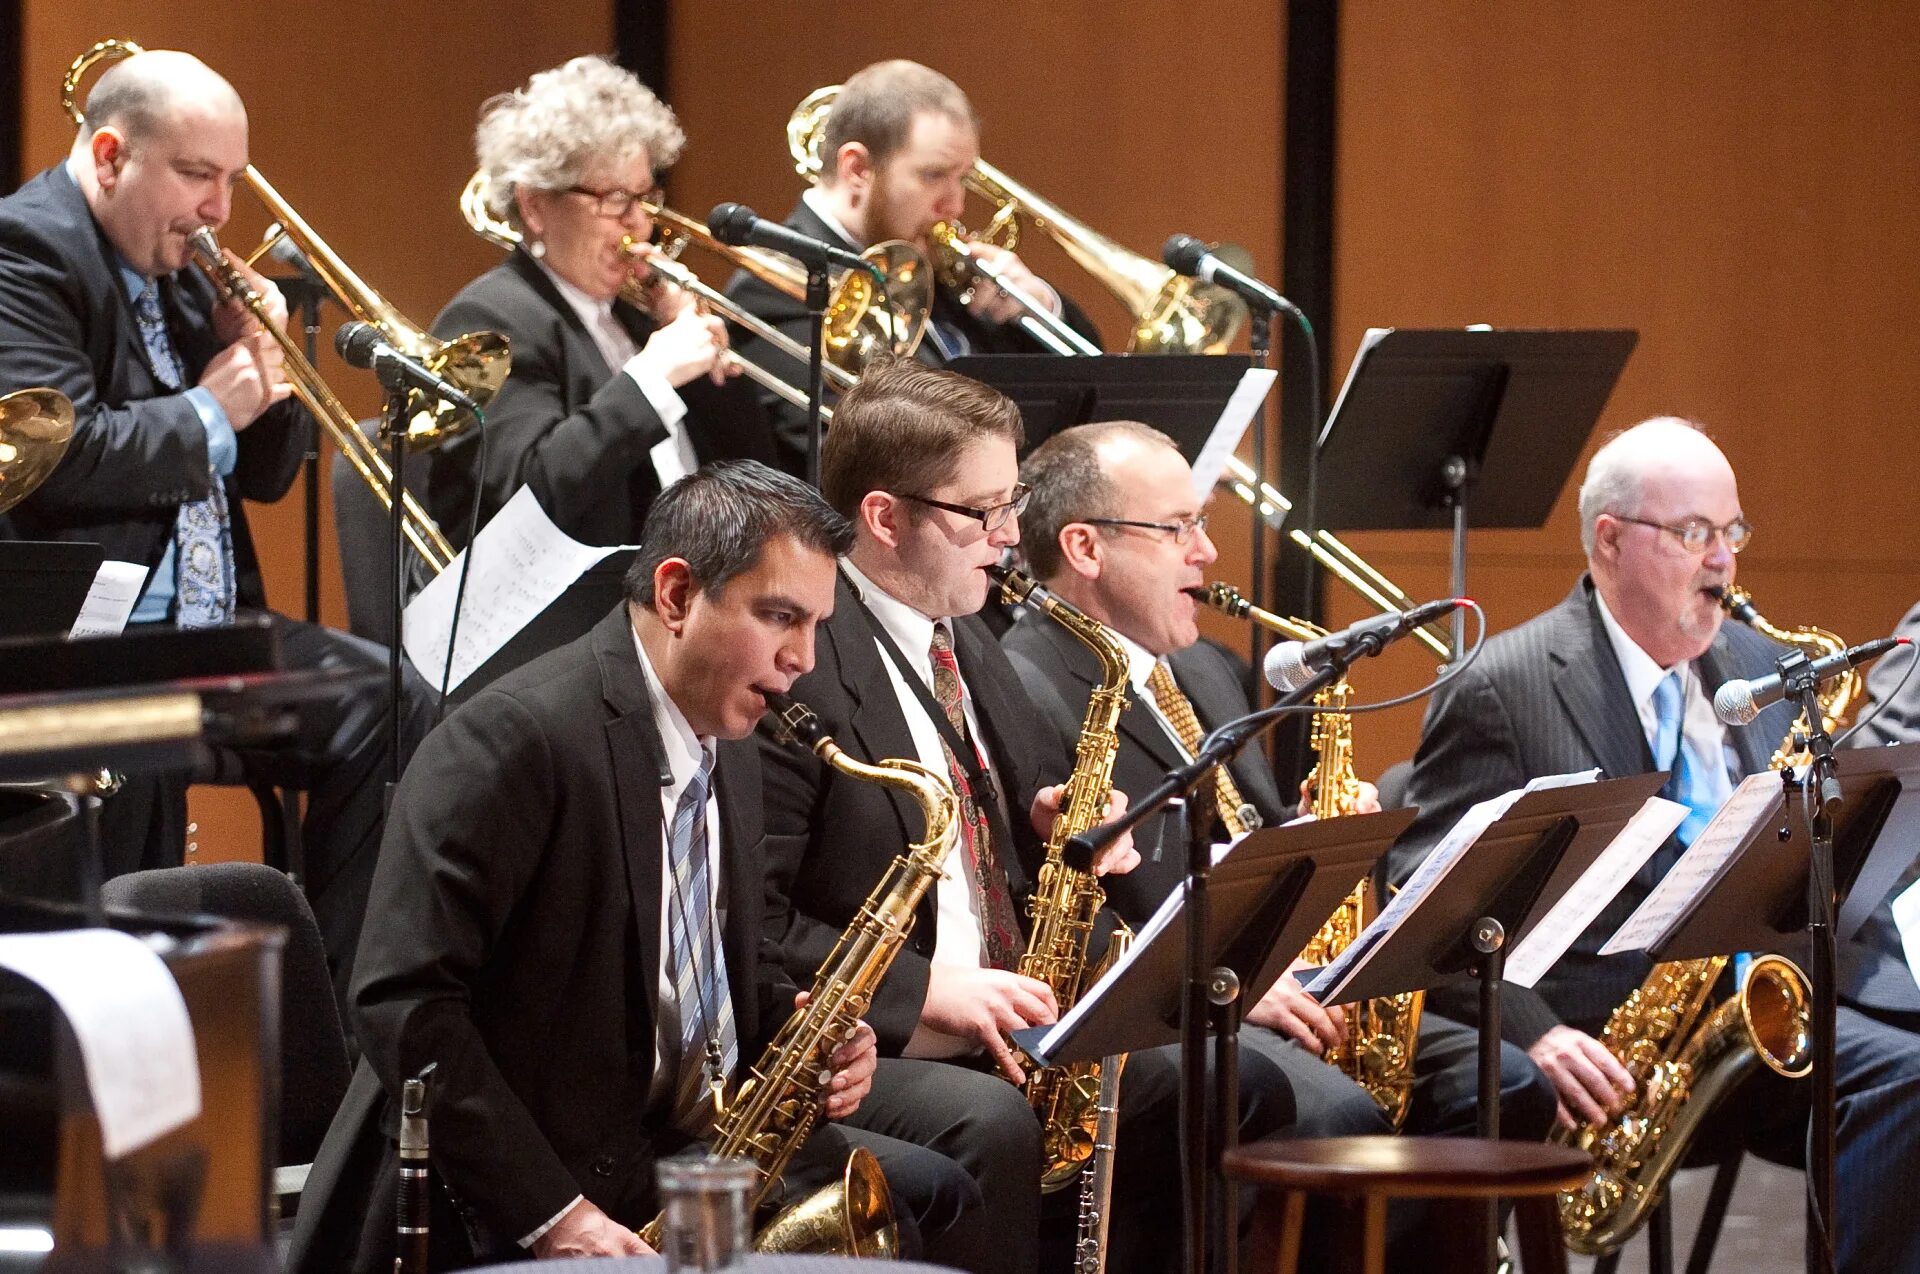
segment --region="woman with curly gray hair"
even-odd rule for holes
[[[644,274],[658,177],[677,159],[686,138],[672,112],[635,75],[602,57],[584,56],[533,76],[526,85],[485,102],[474,139],[479,166],[489,179],[492,211],[520,230],[524,244],[503,263],[464,288],[435,320],[434,331],[500,330],[511,342],[512,372],[488,411],[485,447],[470,433],[433,453],[428,485],[428,505],[445,532],[460,541],[476,499],[484,522],[525,484],[560,529],[589,544],[635,543],[651,500],[667,485],[705,461],[727,458],[772,459],[768,425],[754,395],[727,379],[725,325],[675,289],[648,289],[642,307],[620,299],[623,287]]]

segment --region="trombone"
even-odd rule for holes
[[[1012,251],[1018,240],[1018,215],[1024,213],[1121,301],[1135,322],[1127,348],[1130,353],[1218,353],[1226,351],[1247,319],[1247,307],[1237,296],[1215,285],[1190,279],[1101,235],[981,158],[976,160],[964,179],[968,189],[996,207],[985,232],[970,242],[963,227],[945,222],[932,233],[943,277],[953,270],[965,275],[982,263],[965,249],[973,242],[987,242]],[[841,86],[832,84],[811,93],[791,112],[786,129],[790,155],[800,176],[816,183],[824,170],[823,144],[825,125]],[[988,275],[1048,334],[1026,329],[1056,353],[1100,353],[1049,311]],[[1056,341],[1079,346],[1064,349]]]
[[[810,350],[706,284],[686,266],[671,256],[656,254],[643,260],[645,265],[656,278],[693,295],[709,307],[791,357],[806,363],[810,357]],[[523,234],[508,222],[491,214],[488,205],[490,182],[484,171],[476,171],[460,195],[459,208],[468,226],[481,237],[511,251],[522,245]],[[810,404],[807,392],[735,351],[728,350],[722,360],[791,405],[804,409]],[[644,311],[650,306],[643,282],[635,276],[622,285],[621,297]],[[828,361],[823,367],[826,382],[836,390],[846,389],[857,380],[854,374]],[[642,205],[650,216],[676,227],[686,218],[648,202]],[[622,254],[640,264],[640,243],[629,235],[621,243]],[[822,407],[823,417],[831,420],[831,408]]]
[[[242,177],[277,225],[246,259],[250,267],[282,237],[300,251],[315,273],[353,317],[377,327],[391,345],[456,386],[483,409],[507,377],[510,356],[506,337],[494,332],[472,333],[444,343],[408,320],[345,264],[253,165],[248,165]],[[466,410],[416,392],[409,395],[407,407],[409,444],[417,450],[428,450],[476,425],[476,419]],[[62,83],[61,104],[76,125],[84,125],[84,115],[77,103],[78,82],[96,62],[121,60],[145,51],[132,40],[108,39],[97,42],[72,62]]]
[[[52,388],[34,387],[0,395],[0,513],[4,513],[24,499],[48,477],[58,465],[71,441],[75,419],[70,399]]]
[[[314,368],[298,342],[271,319],[262,297],[224,254],[211,228],[202,226],[189,238],[196,261],[222,295],[243,305],[283,352],[286,375],[295,396],[305,405],[344,456],[375,493],[390,514],[392,510],[392,470],[377,446],[361,432],[357,421]],[[435,574],[445,569],[455,553],[430,516],[410,492],[402,490],[403,534]]]

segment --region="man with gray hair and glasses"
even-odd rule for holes
[[[1542,775],[1599,768],[1606,778],[1668,770],[1665,795],[1691,808],[1687,819],[1533,990],[1507,985],[1502,1018],[1505,1037],[1524,1047],[1556,1087],[1562,1123],[1608,1120],[1625,1109],[1635,1093],[1632,1078],[1596,1037],[1612,1012],[1652,969],[1644,953],[1601,956],[1598,949],[1650,892],[1742,776],[1763,771],[1795,715],[1790,704],[1773,704],[1747,726],[1722,726],[1710,699],[1723,681],[1770,673],[1783,648],[1742,626],[1724,625],[1717,594],[1734,581],[1737,556],[1752,539],[1732,465],[1698,424],[1659,416],[1607,440],[1590,462],[1578,501],[1588,570],[1558,606],[1488,641],[1477,661],[1438,693],[1429,710],[1408,796],[1422,815],[1394,852],[1395,874],[1403,879],[1468,806]],[[1840,1270],[1920,1269],[1920,1231],[1904,1197],[1912,1168],[1920,1162],[1920,1039],[1861,1012],[1842,994],[1837,1045],[1839,1231],[1832,1236]],[[1707,1121],[1699,1144],[1703,1151],[1745,1148],[1779,1163],[1804,1165],[1810,1088],[1762,1070],[1733,1091]],[[1477,1020],[1474,996],[1441,991],[1429,1004],[1454,1016]]]

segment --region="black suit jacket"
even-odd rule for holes
[[[654,1158],[685,1143],[660,1125],[646,1098],[654,1069],[657,984],[663,958],[660,913],[662,751],[624,605],[580,639],[510,673],[458,710],[420,746],[398,791],[388,822],[355,971],[353,1015],[365,1055],[390,1097],[427,1062],[437,1063],[430,1120],[435,1173],[503,1246],[543,1224],[580,1192],[622,1223],[638,1226],[652,1215]],[[715,789],[721,810],[723,939],[743,1068],[791,1011],[794,992],[768,928],[758,756],[751,742],[720,742]],[[317,1229],[353,1230],[352,1206],[319,1219]],[[352,1144],[330,1134],[317,1175]],[[375,1188],[376,1172],[342,1190]]]
[[[1090,695],[1101,682],[1099,659],[1062,626],[1039,615],[1026,615],[1001,640],[1031,700],[1070,754],[1080,733]],[[1138,928],[1184,880],[1187,842],[1185,820],[1170,810],[1134,833],[1142,863],[1133,872],[1101,878],[1111,905],[1123,919]],[[1191,701],[1204,730],[1250,711],[1244,678],[1245,666],[1223,648],[1203,640],[1168,657],[1175,681]],[[1119,719],[1120,746],[1114,762],[1113,785],[1136,802],[1186,757],[1150,707],[1136,699]],[[1249,747],[1229,767],[1236,784],[1269,827],[1292,816],[1260,749]]]
[[[476,490],[483,526],[524,484],[532,487],[544,510],[559,528],[585,544],[637,544],[646,513],[661,488],[648,452],[667,436],[663,422],[634,380],[609,367],[577,314],[537,263],[518,249],[506,261],[465,287],[436,318],[432,330],[443,339],[478,330],[500,331],[510,339],[512,371],[486,412],[485,474],[480,474],[480,437],[471,431],[434,451],[428,479],[428,508],[456,547],[463,545]],[[676,390],[687,406],[685,425],[700,463],[733,458],[774,461],[766,422],[750,385],[740,379],[717,387],[702,376]],[[652,319],[618,299],[613,311],[639,346],[657,329]]]
[[[99,542],[110,558],[157,567],[171,542],[180,505],[209,497],[212,483],[205,429],[191,401],[158,381],[120,277],[117,254],[91,215],[79,188],[62,163],[40,173],[0,203],[0,394],[32,386],[50,386],[73,400],[75,434],[60,464],[42,486],[0,521],[0,534],[11,538]],[[224,484],[231,512],[238,601],[264,608],[265,596],[241,498],[270,502],[285,494],[299,471],[313,422],[298,403],[288,399],[238,433],[238,463]],[[221,348],[211,324],[216,302],[211,285],[191,267],[160,279],[163,310],[190,389]]]
[[[994,323],[973,315],[949,288],[936,285],[933,315],[964,334],[974,354],[1047,353],[1017,325]],[[727,295],[744,309],[767,322],[804,347],[810,340],[808,317],[804,302],[741,270],[728,282]],[[781,466],[796,474],[803,473],[809,423],[806,412],[763,390],[761,399],[772,424]],[[803,390],[807,384],[807,365],[777,350],[762,339],[736,328],[732,338],[742,354]],[[797,202],[784,224],[807,235],[853,251],[859,251],[802,200]],[[1098,345],[1100,335],[1078,306],[1062,293],[1065,320],[1076,330]],[[931,335],[924,337],[915,354],[920,361],[939,368],[947,362]]]
[[[770,886],[791,908],[781,923],[788,968],[793,977],[808,983],[896,855],[926,832],[918,805],[892,788],[844,777],[805,751],[763,732],[760,737],[764,774]],[[995,845],[1012,845],[1015,853],[1002,856],[1016,904],[1029,892],[1044,849],[1026,816],[1036,790],[1064,777],[1064,770],[1049,752],[1016,677],[992,635],[976,616],[954,620],[955,654],[984,736],[976,741],[988,753],[995,781],[1006,794],[1007,819],[988,801],[982,809],[995,823]],[[792,696],[812,708],[841,747],[860,760],[918,756],[875,638],[876,625],[843,574],[838,584],[834,614],[816,633],[816,667],[794,685]],[[935,905],[931,889],[920,907],[907,945],[896,957],[866,1016],[884,1053],[899,1054],[919,1021],[936,937]]]
[[[1429,708],[1407,795],[1420,816],[1391,854],[1393,876],[1402,881],[1468,806],[1544,775],[1599,768],[1604,779],[1650,772],[1655,764],[1599,613],[1590,580],[1583,578],[1566,600],[1549,611],[1488,641],[1475,663],[1440,691]],[[1531,991],[1509,985],[1503,1011],[1503,1032],[1512,1041],[1527,1047],[1559,1020],[1593,1033],[1648,973],[1652,962],[1640,953],[1601,957],[1597,952],[1654,885],[1662,856],[1657,854]],[[1765,675],[1782,649],[1764,637],[1729,621],[1696,666],[1709,698],[1729,678]],[[1775,704],[1746,726],[1727,728],[1745,775],[1763,770],[1795,715],[1785,704]],[[1447,999],[1443,1012],[1470,1021],[1478,1018],[1469,994]]]

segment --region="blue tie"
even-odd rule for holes
[[[737,1061],[738,1047],[726,973],[724,952],[714,928],[711,906],[706,808],[713,756],[704,752],[701,765],[691,778],[676,807],[669,833],[669,864],[673,880],[668,919],[671,967],[679,1018],[680,1052],[673,1116],[674,1125],[696,1137],[710,1132],[714,1108],[708,1100],[713,1077],[707,1066],[709,1041],[719,1049],[721,1078],[731,1073]]]
[[[210,468],[210,491],[208,499],[183,503],[178,510],[175,531],[175,619],[181,628],[211,627],[232,622],[234,607],[234,574],[230,524],[222,477]],[[150,282],[135,300],[136,319],[156,377],[170,390],[183,390],[185,373],[168,334],[156,282]]]
[[[1684,736],[1684,704],[1680,670],[1676,669],[1665,677],[1654,690],[1654,702],[1657,720],[1654,750],[1656,765],[1670,771],[1670,777],[1659,795],[1686,805],[1690,812],[1675,834],[1682,847],[1690,845],[1706,825],[1724,797],[1711,781],[1692,745]]]

